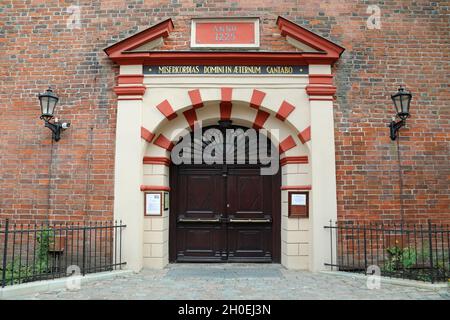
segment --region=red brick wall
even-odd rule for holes
[[[218,16],[260,16],[262,25],[261,45],[264,50],[292,50],[280,38],[275,22],[278,14],[288,18],[342,45],[347,49],[334,69],[338,91],[335,106],[338,209],[340,219],[388,220],[400,218],[399,180],[396,144],[389,140],[387,125],[394,111],[389,97],[399,84],[404,84],[413,92],[412,115],[407,128],[402,129],[400,143],[403,165],[403,204],[405,216],[409,221],[420,222],[429,218],[449,222],[449,94],[448,6],[440,1],[384,1],[379,6],[381,10],[381,30],[369,30],[366,25],[368,5],[377,1],[264,1],[260,0],[228,1],[177,0],[141,1],[79,1],[81,12],[81,29],[67,29],[69,2],[35,0],[27,4],[16,1],[6,1],[0,12],[0,152],[0,217],[12,217],[21,222],[73,220],[78,221],[111,219],[113,210],[115,106],[116,102],[112,89],[118,69],[107,58],[102,49],[111,44],[168,17],[173,18],[175,29],[164,49],[188,49],[190,18]],[[60,97],[59,118],[72,121],[72,127],[62,134],[60,142],[51,144],[50,133],[39,119],[39,109],[36,94],[45,90],[48,84],[52,85]]]

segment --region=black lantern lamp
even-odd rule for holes
[[[61,131],[66,129],[70,127],[70,122],[59,122],[56,117],[54,123],[49,121],[54,118],[54,113],[57,103],[59,99],[57,95],[52,91],[50,87],[46,91],[46,92],[38,95],[40,103],[41,110],[41,114],[40,118],[45,121],[45,127],[49,128],[52,132],[52,137],[54,141],[60,141],[60,135]]]
[[[392,99],[397,112],[396,116],[400,117],[400,121],[396,122],[394,117],[392,121],[389,126],[390,130],[390,136],[391,140],[395,140],[398,136],[397,131],[406,124],[406,119],[410,116],[409,111],[410,106],[410,102],[412,98],[412,94],[404,89],[403,87],[399,87],[398,92],[392,95],[391,96],[391,100]]]

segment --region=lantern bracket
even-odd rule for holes
[[[397,122],[394,120],[393,119],[389,125],[390,131],[390,137],[394,142],[398,136],[398,132],[400,128],[406,125],[406,121],[402,119],[401,120]]]
[[[45,127],[49,128],[52,132],[52,139],[57,142],[58,141],[60,140],[60,132],[70,127],[70,122],[59,122],[56,118],[54,123],[48,122],[50,121],[45,121]]]

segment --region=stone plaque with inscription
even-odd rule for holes
[[[205,48],[209,47],[214,48],[235,48],[239,47],[244,48],[255,48],[259,47],[259,18],[232,18],[222,19],[193,19],[191,26],[191,47],[196,48]]]
[[[190,75],[221,75],[225,74],[244,75],[304,75],[308,74],[308,65],[272,65],[268,66],[260,65],[207,65],[209,66],[201,65],[155,65],[151,66],[145,65],[143,68],[143,74],[146,75],[150,74],[157,75],[183,75],[181,74]]]

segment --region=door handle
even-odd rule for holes
[[[266,223],[271,222],[271,219],[229,219],[229,222],[236,223]]]
[[[196,222],[205,223],[220,222],[220,220],[219,218],[213,219],[206,219],[198,218],[194,219],[190,218],[180,218],[179,217],[178,222]]]

